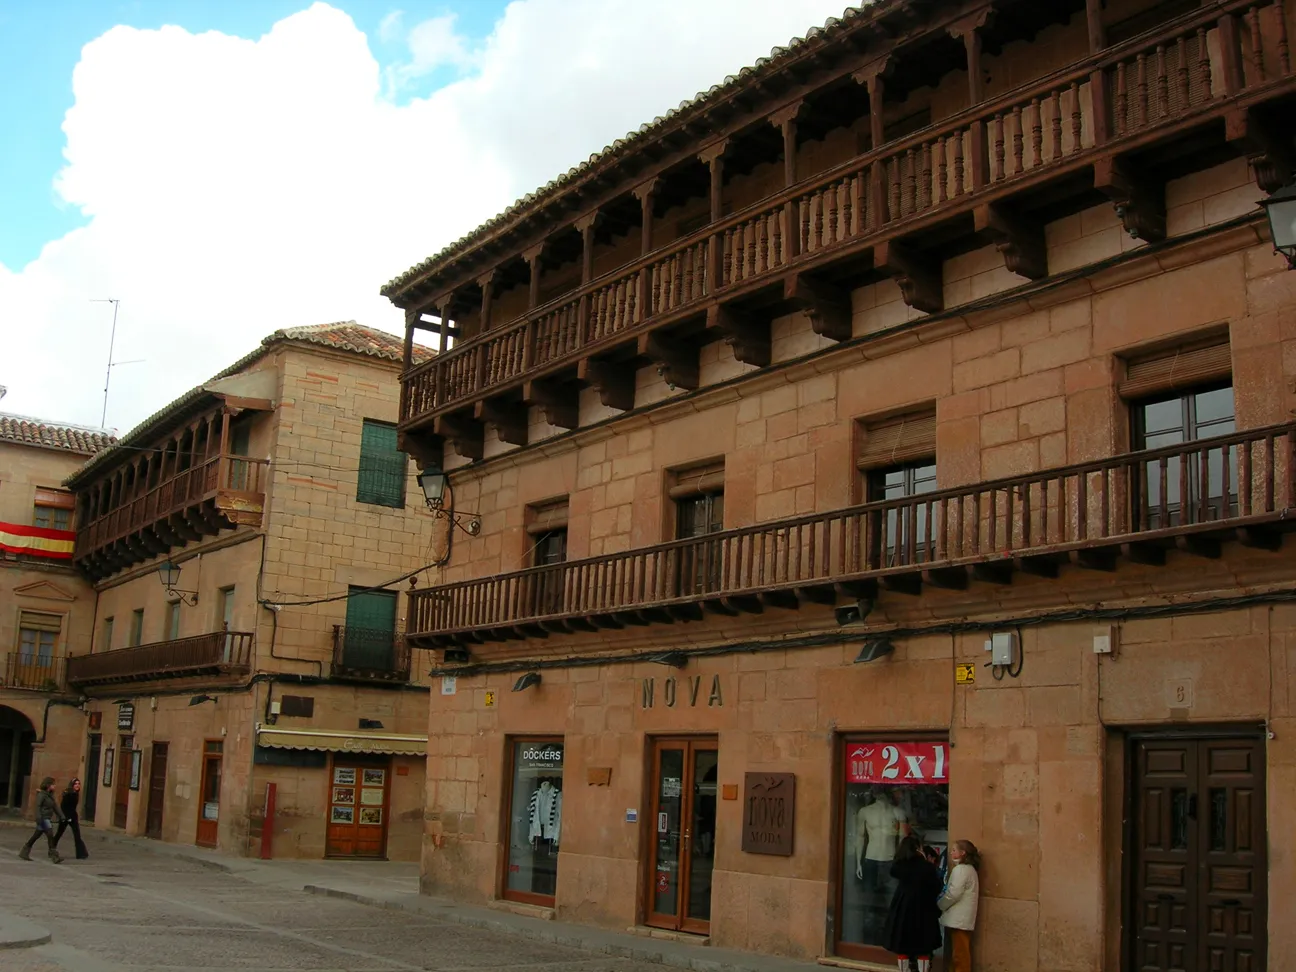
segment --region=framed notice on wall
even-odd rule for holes
[[[115,750],[113,746],[109,746],[104,753],[103,760],[103,765],[102,786],[107,787],[111,786],[113,777]]]
[[[140,749],[132,749],[130,752],[130,771],[129,790],[136,791],[140,790],[143,751]]]

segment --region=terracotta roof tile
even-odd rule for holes
[[[42,448],[60,450],[83,455],[93,455],[117,442],[116,438],[105,430],[45,421],[24,416],[0,413],[0,442],[14,442]]]

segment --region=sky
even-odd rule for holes
[[[0,411],[99,427],[114,308],[107,298],[119,300],[105,425],[122,432],[238,359],[277,328],[350,320],[399,333],[402,314],[377,293],[381,285],[628,132],[843,11],[844,0],[336,0],[0,0],[0,386],[7,388]]]

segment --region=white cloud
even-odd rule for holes
[[[470,49],[468,39],[455,30],[456,15],[451,13],[421,21],[411,29],[406,40],[411,56],[409,61],[393,65],[388,70],[389,94],[397,94],[415,80],[428,75],[443,67],[448,66],[463,70],[471,66],[477,58]]]
[[[17,271],[0,265],[0,382],[9,388],[3,410],[89,423],[99,420],[111,309],[90,298],[121,299],[115,358],[148,360],[115,370],[107,423],[124,430],[252,348],[262,336],[280,327],[350,318],[399,332],[401,315],[376,293],[381,284],[605,145],[841,10],[841,0],[658,0],[518,0],[509,6],[465,78],[400,107],[382,94],[383,71],[348,15],[321,3],[281,21],[257,41],[168,27],[152,32],[117,26],[86,46],[73,77],[75,102],[64,120],[66,166],[56,180],[56,194],[88,215],[89,224],[47,244],[37,259]],[[463,55],[450,20],[420,40],[426,61]]]
[[[390,12],[385,16],[380,23],[378,31],[379,39],[385,42],[390,42],[399,38],[402,32],[403,18],[403,11],[398,9]]]

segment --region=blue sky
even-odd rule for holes
[[[132,0],[123,3],[100,0],[0,0],[0,207],[0,263],[17,270],[36,258],[44,244],[86,222],[79,210],[61,203],[51,185],[63,162],[63,116],[73,103],[72,74],[85,44],[118,24],[150,29],[173,24],[195,33],[212,30],[250,39],[259,37],[279,19],[310,6],[309,0]],[[486,37],[506,6],[506,0],[333,0],[332,5],[346,11],[369,39],[372,52],[384,66],[409,58],[403,36],[382,37],[382,21],[398,10],[406,29],[426,19],[454,13],[456,30],[474,45]],[[396,95],[397,103],[425,94],[455,78],[457,71],[448,65],[416,79]]]

